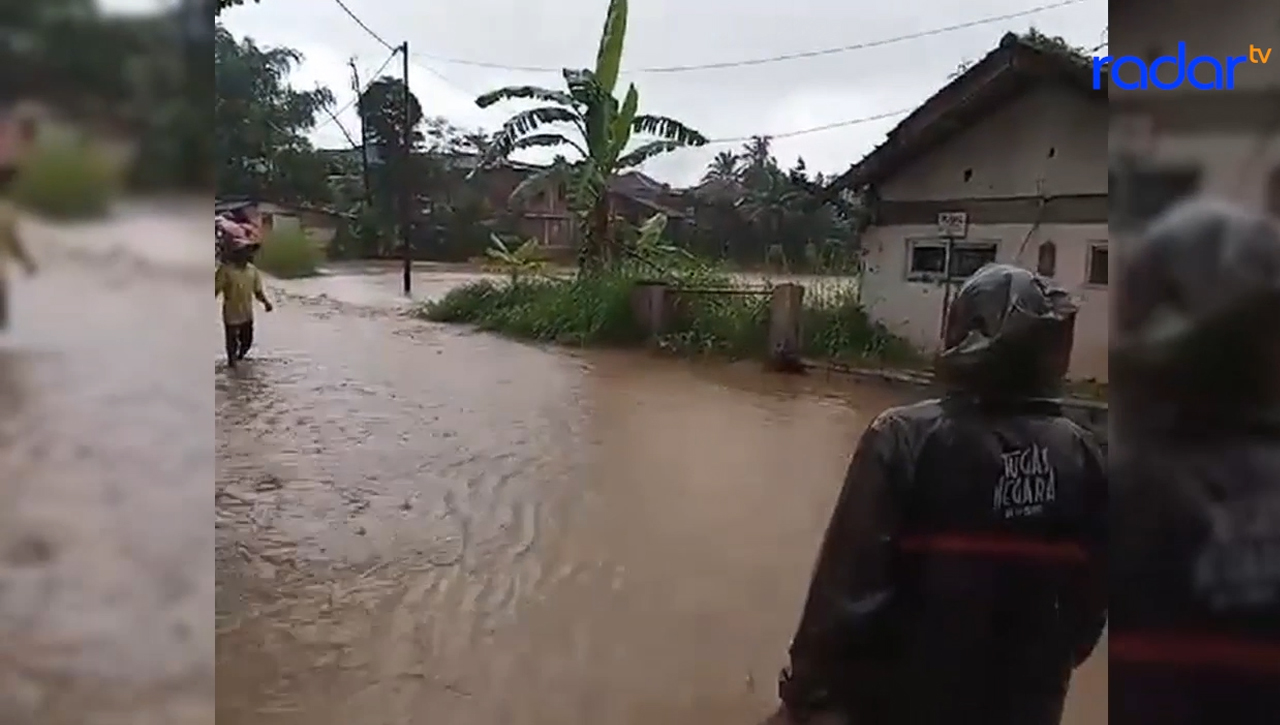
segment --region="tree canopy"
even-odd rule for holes
[[[216,30],[214,54],[216,94],[214,111],[216,155],[219,162],[217,180],[219,193],[258,196],[283,200],[324,200],[329,193],[324,162],[319,158],[307,137],[319,118],[335,102],[332,93],[324,87],[302,92],[287,84],[288,73],[303,59],[297,50],[281,47],[262,48],[249,39],[238,40],[220,25]]]
[[[244,5],[247,0],[217,0],[216,13],[220,13],[224,10],[233,7]],[[252,0],[256,4],[261,0]]]
[[[828,198],[823,189],[829,181],[822,174],[810,175],[802,158],[785,170],[774,155],[770,136],[756,136],[746,142],[739,151],[721,151],[710,162],[700,184],[694,188],[696,222],[685,244],[702,255],[731,258],[750,265],[771,264],[793,269],[843,268],[853,263],[864,213],[858,206],[837,198]]]

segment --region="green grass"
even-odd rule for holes
[[[264,271],[278,278],[287,279],[315,276],[324,260],[323,251],[300,229],[274,230],[266,236],[255,259],[255,264]]]
[[[56,142],[47,142],[37,147],[22,163],[13,183],[12,197],[24,207],[40,215],[59,220],[80,220],[100,217],[108,213],[112,202],[120,191],[120,169],[109,156],[89,142],[69,139]]]
[[[480,280],[455,288],[439,300],[422,305],[418,315],[434,321],[473,324],[483,329],[522,339],[588,346],[637,346],[646,342],[643,330],[637,326],[630,305],[631,290],[638,281],[656,278],[678,289],[723,288],[733,284],[732,278],[716,267],[703,262],[681,264],[655,276],[649,268],[632,264],[591,275],[556,278],[533,276],[504,281]],[[685,355],[703,354],[734,358],[763,357],[768,354],[768,301],[766,296],[693,294],[680,294],[669,329],[659,342],[664,349]],[[805,357],[897,365],[915,365],[920,357],[907,343],[870,320],[856,300],[856,287],[851,283],[842,289],[827,289],[805,302],[802,353]]]
[[[802,355],[812,358],[844,361],[881,363],[898,367],[921,367],[928,360],[904,339],[892,333],[882,324],[872,321],[858,300],[857,281],[838,286],[826,285],[821,294],[810,295],[807,289],[802,322]]]

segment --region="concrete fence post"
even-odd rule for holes
[[[792,372],[799,372],[803,370],[800,358],[802,334],[802,322],[804,287],[794,283],[784,283],[773,288],[770,303],[769,326],[769,345],[771,366],[776,370]]]
[[[669,300],[670,287],[663,282],[642,281],[636,283],[631,292],[631,306],[636,322],[650,340],[662,334],[667,328],[670,307]]]

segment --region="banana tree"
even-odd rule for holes
[[[491,234],[492,247],[486,250],[486,256],[491,262],[491,266],[505,271],[510,277],[511,284],[517,284],[522,275],[540,274],[545,268],[545,261],[541,258],[539,245],[536,239],[531,238],[514,247],[508,245],[502,238],[495,234]]]
[[[657,156],[687,146],[701,146],[708,142],[703,135],[672,118],[638,113],[640,95],[632,83],[620,101],[615,97],[627,24],[627,0],[610,0],[594,69],[564,69],[565,90],[528,86],[501,88],[476,98],[482,109],[507,100],[535,101],[543,105],[514,114],[492,138],[484,160],[492,162],[524,149],[560,147],[574,154],[572,158],[561,157],[546,169],[527,178],[514,192],[513,197],[550,185],[564,186],[569,203],[583,224],[583,245],[579,261],[582,267],[607,263],[612,253],[611,218],[608,191],[610,182],[617,174]]]

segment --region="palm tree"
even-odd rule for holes
[[[703,177],[703,182],[710,182],[729,183],[737,180],[741,158],[731,151],[720,151],[713,159]]]
[[[584,243],[580,264],[585,265],[606,261],[611,251],[611,218],[607,189],[611,180],[620,172],[637,166],[654,157],[686,146],[701,146],[708,141],[703,135],[672,118],[638,113],[638,89],[632,83],[621,102],[615,96],[627,21],[627,0],[610,0],[594,69],[564,69],[565,90],[526,86],[502,88],[482,95],[475,101],[482,109],[506,100],[533,100],[547,104],[513,115],[492,138],[485,161],[502,159],[519,150],[541,147],[566,147],[577,156],[571,160],[563,158],[544,171],[527,178],[513,195],[525,194],[530,188],[570,178],[569,198],[572,209],[586,216]],[[633,134],[642,134],[653,138],[628,150]]]
[[[217,0],[215,14],[219,14],[224,10],[233,7],[239,6],[244,4],[245,0]],[[259,0],[253,0],[256,4]]]
[[[776,164],[772,152],[772,138],[768,136],[753,136],[743,147],[742,157],[746,162],[747,167],[754,169],[763,169]]]

